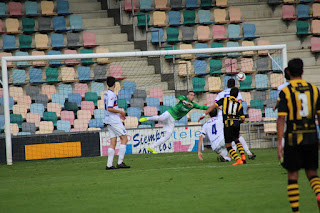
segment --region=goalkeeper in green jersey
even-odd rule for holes
[[[173,132],[173,131],[175,124],[175,120],[179,120],[183,117],[191,110],[194,108],[199,109],[206,110],[210,107],[205,106],[201,106],[196,103],[193,102],[193,101],[195,97],[195,93],[191,91],[189,91],[186,97],[181,95],[177,95],[177,99],[181,100],[179,102],[176,106],[170,108],[170,109],[159,116],[147,117],[142,118],[138,121],[143,122],[150,120],[155,121],[159,121],[163,124],[163,128],[164,136],[160,138],[157,142],[151,145],[148,149],[151,153],[156,154],[158,154],[156,153],[154,148],[162,144],[169,139]]]

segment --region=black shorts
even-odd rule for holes
[[[318,146],[317,144],[315,145],[304,145],[288,146],[288,145],[284,147],[284,156],[282,166],[286,169],[290,171],[297,171],[303,168],[307,170],[317,170],[318,168]]]
[[[232,143],[230,142],[234,141],[239,138],[240,127],[230,126],[232,127],[225,127],[224,130],[225,143]]]

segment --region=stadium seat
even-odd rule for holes
[[[185,3],[185,5],[186,9],[190,10],[194,10],[199,8],[199,6],[197,4],[197,0],[186,0]]]
[[[255,36],[256,28],[254,24],[244,24],[243,27],[243,35],[244,39],[248,40],[252,40],[258,38],[259,38],[259,36]]]
[[[23,93],[18,96],[14,98],[15,97],[9,97],[9,109],[12,110],[13,110],[14,101],[18,99],[19,97],[23,95]],[[0,106],[4,106],[4,101],[3,97],[0,97]]]
[[[91,92],[93,92],[97,94],[101,94],[102,91],[105,91],[105,88],[103,83],[96,82],[92,82],[91,85]]]
[[[27,83],[26,82],[26,71],[21,69],[16,69],[12,70],[13,85],[14,84],[19,85]]]
[[[240,62],[241,70],[240,68],[241,72],[247,73],[251,73],[256,72],[253,60],[252,58],[241,58]]]
[[[234,24],[240,23],[245,21],[243,19],[242,21],[242,16],[241,9],[239,8],[235,8],[231,7],[230,9],[229,7],[229,17],[230,23],[236,23]]]
[[[123,70],[121,65],[115,65],[111,64],[109,67],[110,73],[110,75],[114,77],[115,79],[116,77],[116,80],[124,79],[123,75],[122,77]]]
[[[236,41],[242,39],[244,38],[240,37],[240,31],[241,33],[240,25],[234,24],[229,24],[228,27],[228,36],[229,40],[233,40]]]
[[[55,112],[44,112],[43,116],[43,120],[46,121],[51,121],[55,127],[57,124],[57,116]]]
[[[154,98],[158,98],[160,102],[163,102],[163,92],[161,88],[151,88],[149,92],[150,95],[148,96]]]
[[[250,105],[251,97],[251,93],[249,92],[241,92],[242,97],[243,101],[245,101],[246,102],[249,107]]]
[[[61,130],[66,132],[70,132],[71,126],[70,121],[66,120],[58,120],[57,123],[57,130]]]
[[[255,46],[255,45],[254,41],[242,41],[242,46]],[[254,51],[245,51],[241,54],[243,54],[243,56],[248,57],[254,56],[255,55]]]
[[[26,115],[28,110],[27,106],[23,105],[15,104],[17,105],[13,105],[13,114],[17,114],[22,115],[22,118],[25,119],[26,119]]]
[[[248,110],[249,121],[251,122],[258,122],[262,120],[262,114],[261,109],[256,109],[251,108],[249,109]]]
[[[109,49],[105,47],[100,47],[96,48],[96,53],[109,53]],[[97,63],[100,64],[105,64],[110,63],[109,58],[97,58]]]
[[[278,99],[279,93],[277,90],[270,90],[269,94],[269,98],[272,99]]]
[[[311,29],[312,34],[318,36],[316,35],[320,35],[320,20],[312,20]]]
[[[198,123],[198,119],[203,115],[203,112],[193,112],[190,114],[191,122],[195,122]],[[203,118],[200,122],[202,125],[204,123],[204,119]]]
[[[88,124],[89,126],[89,128],[99,128],[99,130],[103,129],[104,128],[104,124],[103,120],[99,119],[91,119]]]
[[[94,101],[82,101],[81,104],[81,110],[85,110],[90,111],[91,115],[95,114],[94,113],[95,106],[93,102]]]
[[[310,8],[308,4],[298,4],[297,7],[297,13],[298,19],[308,19],[313,17],[309,15],[310,11]]]
[[[200,0],[200,7],[203,8],[209,8],[213,7],[212,2],[212,0]]]
[[[160,106],[160,114],[162,114],[166,111],[172,107],[170,106]]]
[[[33,18],[23,18],[22,21],[23,32],[26,33],[34,33],[35,31],[34,26],[35,28],[35,22]]]
[[[4,34],[5,33],[3,28],[4,28],[3,22],[0,18],[0,34]]]
[[[88,92],[89,92],[88,85],[85,83],[76,83],[75,86],[75,90],[74,88],[75,93],[79,93],[83,99],[85,97],[85,93]]]
[[[187,75],[188,72],[189,74],[190,75],[193,69],[192,68],[191,61],[179,61],[178,70],[178,75],[181,77],[186,77]],[[187,69],[188,67],[188,71]]]
[[[180,120],[176,120],[175,122],[175,126],[187,126],[188,124],[188,120],[187,116],[182,117]]]
[[[41,121],[39,125],[39,131],[36,131],[36,134],[48,134],[52,133],[54,129],[54,125],[53,125],[52,121]]]
[[[48,101],[48,96],[45,94],[39,94],[34,97],[34,102],[37,103],[43,104],[46,109]]]
[[[36,49],[41,50],[46,50],[50,48],[48,45],[49,40],[48,35],[44,34],[35,34],[35,43]]]
[[[282,65],[283,61],[282,63],[282,59],[281,57],[275,56],[274,58],[273,56],[272,65],[272,70],[275,71],[281,71],[282,66],[283,67]]]
[[[53,1],[41,1],[41,12],[42,16],[53,16],[57,15],[54,11],[54,5]]]
[[[206,90],[204,90],[205,84],[205,80],[204,78],[200,78],[194,77],[193,79],[192,77],[193,91],[196,92],[202,92]]]
[[[311,52],[315,53],[320,52],[320,38],[318,37],[312,37],[310,42],[311,46]]]
[[[47,65],[46,62],[47,61],[42,60],[38,60],[40,61],[33,61],[32,63],[34,67],[42,67]],[[32,51],[32,54],[33,56],[38,55],[45,55],[44,51]]]
[[[238,70],[238,64],[237,59],[232,59],[228,58],[226,59],[225,60],[225,72],[228,74],[232,74],[240,72]]]
[[[66,1],[61,0],[57,1],[57,11],[58,15],[65,16],[73,14],[69,12],[69,2],[67,1]]]
[[[281,74],[276,73],[272,73],[269,78],[270,80],[270,85],[271,87],[276,89],[279,86],[283,83],[283,75]]]
[[[40,91],[39,87],[35,86],[27,86],[25,87],[26,95],[27,95],[31,97],[33,100],[35,96],[40,93]],[[21,87],[21,93],[22,94],[19,94],[20,92],[18,92],[19,95],[22,95],[23,97],[23,91]]]
[[[269,65],[269,58],[267,57],[257,57],[256,62],[257,71],[266,71],[270,70]]]
[[[221,87],[221,81],[220,77],[209,77],[208,80],[208,88],[209,92],[217,92],[222,90]]]
[[[195,45],[195,49],[203,49],[208,48],[208,44],[206,43],[196,43]],[[197,53],[196,56],[198,59],[205,59],[211,57],[206,53]]]
[[[282,8],[282,20],[287,20],[285,21],[293,20],[297,19],[297,18],[295,14],[295,9],[293,5],[283,5]]]
[[[174,96],[163,96],[163,105],[166,106],[170,106],[172,107],[176,105],[177,103],[176,97]]]
[[[30,83],[40,83],[44,82],[42,80],[42,76],[43,74],[41,69],[35,68],[31,68],[30,70],[29,68],[29,73]]]
[[[9,2],[8,5],[9,9],[9,13],[11,17],[20,17],[25,15],[23,14],[22,13],[22,6],[21,2]]]
[[[2,35],[3,45],[3,51],[13,51],[19,49],[14,46],[16,46],[16,42],[15,37],[14,35],[4,35],[3,37]]]
[[[139,120],[141,116],[141,109],[137,107],[131,107],[127,108],[127,115],[133,117],[137,117],[138,119]]]
[[[46,68],[46,82],[51,83],[60,82],[58,81],[59,73],[59,72],[57,68]]]
[[[152,28],[151,31],[151,42],[155,44],[158,44],[159,42],[159,32],[160,34],[160,42],[162,43],[164,42],[163,38],[164,34],[163,29],[159,28]]]
[[[211,44],[211,48],[222,48],[223,46],[223,44],[218,42],[212,42]],[[223,57],[223,54],[219,53],[212,53],[212,57]]]
[[[106,66],[102,65],[95,65],[97,66],[93,67],[94,78],[92,78],[96,81],[100,81],[101,80],[105,81],[106,77],[107,69],[106,71]]]
[[[206,74],[207,65],[206,61],[202,60],[195,60],[194,63],[194,71],[196,75],[201,75]]]
[[[98,96],[96,92],[88,92],[86,93],[85,94],[85,100],[88,101],[93,101],[95,106],[97,106]]]
[[[145,102],[147,95],[145,90],[143,90],[135,89],[133,92],[133,98],[142,98]]]
[[[53,67],[57,67],[63,65],[60,60],[49,60],[49,66]],[[50,50],[52,51],[48,51],[48,55],[61,55],[61,52],[56,50]],[[52,41],[52,36],[51,39]],[[54,73],[56,72],[55,70]]]
[[[149,26],[150,16],[148,12],[140,12],[136,14],[137,18],[137,26],[141,28],[145,28],[146,24]]]
[[[210,73],[213,74],[221,73],[222,65],[222,64],[221,60],[215,59],[211,59],[209,62],[210,69]]]
[[[199,25],[200,24],[207,25],[214,24],[213,20],[212,22],[211,19],[211,11],[209,10],[201,10],[201,8],[198,12]],[[198,31],[199,33],[199,30]]]
[[[76,59],[67,59],[66,58],[65,63],[67,66],[72,66],[80,64],[80,62]],[[64,51],[64,54],[78,54],[76,50],[72,50],[68,49]]]
[[[29,112],[31,113],[27,113],[26,117],[26,121],[29,123],[34,123],[36,127],[40,127],[39,126],[41,119],[40,115],[39,113],[35,113]]]
[[[252,79],[251,75],[246,75],[246,79],[245,80],[240,82],[240,90],[245,89],[252,89]]]
[[[89,121],[92,117],[92,115],[90,111],[88,110],[78,110],[77,114],[77,118],[83,120],[87,123],[89,122]]]
[[[95,45],[96,40],[96,36],[95,33],[91,32],[83,32],[83,46],[88,48],[95,47],[100,46],[96,44]]]
[[[74,82],[75,80],[75,72],[74,67],[62,67],[61,70],[61,80],[65,82]]]
[[[83,23],[82,18],[81,16],[76,16],[72,15],[74,16],[70,16],[70,30],[73,32],[85,31],[83,30],[86,30],[82,28]]]
[[[33,134],[34,134],[36,130],[36,126],[35,123],[23,122],[22,125],[22,131],[25,132],[29,132]]]
[[[10,125],[10,129],[11,133],[13,136],[17,136],[19,133],[19,127],[17,123],[11,123]]]
[[[152,5],[153,1],[151,0],[140,0],[140,11],[150,11],[154,10],[154,6],[153,8]]]
[[[50,100],[51,102],[52,97],[53,96],[51,95],[56,93],[56,90],[55,85],[43,85],[42,88],[42,94],[44,94],[48,96],[48,100]]]
[[[136,0],[133,0],[133,9],[132,6],[132,0],[125,0],[124,3],[125,11],[129,12],[127,11],[132,11],[132,8],[135,12],[136,11],[138,10],[136,6],[137,2]]]
[[[183,10],[183,16],[184,20],[183,24],[186,25],[192,25],[196,24],[195,21],[195,16],[196,18],[195,11],[196,10]]]
[[[73,111],[74,114],[77,115],[78,109],[78,104],[74,102],[65,102],[64,107],[65,110],[69,111]]]
[[[159,112],[160,109],[160,102],[159,98],[148,97],[146,100],[147,106],[156,107]]]
[[[90,58],[86,59],[81,59],[81,64],[84,65],[90,65],[94,63],[92,59]],[[92,54],[93,52],[93,50],[91,49],[87,49],[85,48],[80,50],[80,54]]]
[[[223,25],[214,25],[212,26],[212,30],[213,40],[215,41],[219,41],[225,40],[229,39],[225,37],[225,26]]]
[[[183,8],[182,5],[182,0],[170,0],[170,8],[173,10],[181,10]]]
[[[9,16],[9,14],[6,14],[6,3],[2,2],[0,2],[0,18],[5,18]]]
[[[68,102],[72,102],[77,103],[77,106],[80,107],[81,105],[82,98],[80,93],[69,93],[68,96]]]
[[[50,112],[55,112],[57,117],[60,118],[61,114],[61,105],[59,103],[55,103],[51,102],[47,104],[47,111]]]
[[[179,42],[179,29],[177,28],[172,27],[168,27],[167,29],[166,27],[167,41],[168,43],[172,43]]]
[[[60,49],[65,48],[64,43],[64,38],[63,34],[53,33],[51,35],[51,43],[52,49]]]
[[[309,21],[305,20],[298,20],[296,23],[296,30],[297,28],[296,34],[299,36],[305,36],[310,35],[309,30]]]
[[[253,95],[253,98],[252,99],[256,100],[260,100],[265,101],[266,99],[266,92],[264,91],[254,91],[252,95]]]
[[[255,77],[255,84],[257,89],[267,89],[268,87],[268,76],[265,74],[256,74]]]
[[[182,41],[187,43],[190,42],[191,42],[195,41],[194,36],[194,27],[184,26],[181,27],[182,35]]]
[[[60,95],[63,95],[65,99],[68,98],[68,94],[71,93],[72,93],[72,86],[69,84],[62,84],[58,85],[58,90]]]
[[[182,44],[184,43],[180,44],[180,48],[179,48],[180,50],[189,49],[193,49],[192,44]],[[193,54],[182,54],[180,55],[181,59],[184,59],[189,60],[187,59],[192,59],[194,58]],[[185,61],[181,62],[180,60],[180,63],[186,63]],[[184,64],[183,66],[185,66]]]
[[[75,115],[73,111],[61,111],[61,120],[68,121],[69,121],[72,126],[75,118]]]
[[[163,11],[156,11],[154,12],[153,13],[153,26],[158,27],[165,27],[169,24],[166,23],[166,13]]]
[[[94,118],[97,119],[103,120],[105,117],[105,110],[103,109],[95,109],[94,112]]]
[[[131,95],[132,95],[131,90],[119,90],[118,97],[119,99],[123,99],[127,101],[127,105],[128,104],[130,103]]]
[[[27,107],[27,109],[30,109],[31,102],[32,104],[31,97],[29,96],[18,96],[17,99],[17,104],[19,105],[23,105]]]
[[[266,107],[269,108],[274,108],[272,107],[276,106],[277,100],[275,99],[267,99],[265,102]]]
[[[231,6],[227,4],[227,0],[216,0],[216,7],[225,8],[225,7],[229,7]]]
[[[76,49],[81,47],[83,45],[80,45],[80,33],[74,32],[67,32],[67,47],[70,49]]]
[[[239,45],[238,41],[229,41],[231,42],[227,42],[227,47],[239,47]],[[228,55],[226,56],[236,58],[241,56],[242,55],[238,53],[240,52],[230,52],[226,54]]]
[[[43,104],[38,103],[34,103],[30,105],[30,112],[33,113],[38,113],[42,119],[43,115],[45,109]]]
[[[207,93],[206,96],[206,100],[207,106],[212,106],[215,102],[215,100],[217,96],[217,94]]]
[[[224,9],[214,9],[214,20],[215,24],[225,24],[230,22],[226,20],[227,14],[226,10]]]
[[[36,17],[41,15],[42,14],[38,13],[38,2],[30,1],[26,1],[25,4],[25,10],[26,16],[32,17]]]
[[[318,3],[313,3],[312,6],[312,14],[313,18],[320,18],[320,4]]]
[[[257,45],[270,45],[270,41],[268,40],[261,40],[261,39],[257,41]],[[268,55],[268,50],[259,50],[258,53],[258,55]]]
[[[53,29],[51,27],[51,19],[47,17],[39,17],[38,20],[38,31],[42,33],[47,33],[53,31]]]
[[[251,100],[250,103],[250,108],[253,109],[258,109],[263,110],[264,107],[263,102],[262,100]]]
[[[155,9],[158,10],[169,10],[172,8],[167,7],[167,0],[155,0]]]
[[[264,119],[265,121],[276,120],[278,116],[276,115],[278,114],[277,110],[275,111],[273,111],[273,108],[265,108],[265,117]]]
[[[137,128],[138,126],[138,121],[137,117],[133,117],[127,116],[125,121],[124,122],[125,127],[126,129],[133,128]]]
[[[182,25],[181,22],[181,15],[180,11],[170,11],[168,12],[169,26],[173,27],[177,27]]]
[[[127,102],[125,99],[120,99],[119,97],[118,102],[118,107],[124,109],[125,113],[126,112],[128,103]],[[131,105],[133,108],[132,104]],[[103,108],[104,110],[104,107]]]
[[[90,78],[91,72],[90,67],[80,66],[78,68],[78,75],[79,81],[89,81],[92,79]]]
[[[244,115],[248,115],[248,106],[246,101],[243,101],[242,103]]]
[[[59,103],[61,107],[64,107],[65,100],[65,96],[62,94],[56,94],[58,93],[52,95],[52,102],[55,103]]]
[[[124,90],[128,90],[132,91],[129,93],[133,94],[133,91],[136,90],[136,82],[134,81],[123,81],[123,88]]]

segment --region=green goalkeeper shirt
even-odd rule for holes
[[[190,102],[194,105],[191,107],[189,107],[181,102],[184,100],[188,102],[189,102],[188,98],[184,96],[180,95],[178,95],[177,98],[178,99],[180,100],[178,104],[173,107],[171,107],[168,111],[175,120],[179,120],[183,117],[191,110],[194,108],[204,110],[206,110],[210,107],[206,106],[201,106],[194,102]]]

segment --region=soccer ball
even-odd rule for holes
[[[247,78],[246,77],[245,73],[241,72],[239,72],[236,76],[237,80],[239,81],[243,81]]]

